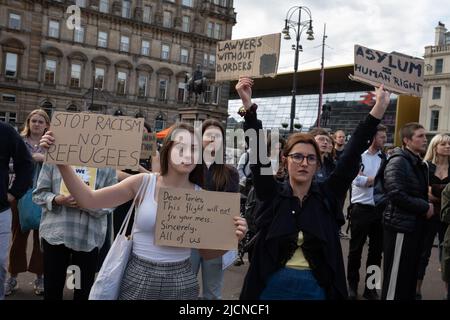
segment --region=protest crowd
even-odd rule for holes
[[[30,113],[20,134],[7,124],[0,123],[1,166],[0,261],[0,299],[14,294],[21,273],[28,271],[35,274],[34,293],[50,300],[62,300],[68,267],[75,265],[80,273],[80,286],[74,288],[73,300],[103,299],[145,300],[150,299],[222,299],[225,255],[232,255],[235,266],[245,263],[243,257],[247,253],[249,266],[239,299],[284,300],[336,300],[364,298],[370,300],[421,300],[421,289],[436,234],[438,238],[443,285],[448,289],[449,276],[450,168],[450,135],[438,134],[428,144],[423,126],[418,123],[407,123],[400,131],[402,146],[394,149],[389,155],[385,153],[386,129],[381,123],[391,93],[381,85],[375,89],[376,101],[370,112],[346,141],[345,131],[339,130],[332,135],[326,130],[317,128],[308,133],[293,133],[285,139],[272,140],[272,135],[247,135],[246,148],[236,165],[225,162],[225,132],[221,122],[211,119],[203,122],[199,133],[190,124],[178,123],[171,127],[160,148],[154,143],[132,171],[108,167],[71,166],[67,163],[51,163],[46,156],[59,141],[44,110],[37,109]],[[230,212],[228,220],[202,227],[210,234],[205,241],[191,237],[184,242],[185,232],[174,241],[171,230],[196,233],[201,225],[169,224],[170,220],[211,222],[212,217],[175,216],[177,211],[194,214],[204,209],[205,201],[198,193],[206,191],[217,196],[216,206],[221,213]],[[240,110],[246,132],[263,130],[262,123],[257,116],[258,106],[252,102],[253,78],[241,77],[235,87],[244,105]],[[384,270],[380,291],[372,284],[370,267]],[[342,238],[349,239],[348,260],[345,269],[341,243]],[[29,233],[33,233],[33,251],[28,262],[26,251]],[[365,268],[363,293],[358,292],[361,263]],[[362,251],[368,240],[367,262],[362,262]],[[217,233],[228,224],[229,234],[224,238]],[[144,123],[141,134],[152,135],[149,125]],[[202,274],[202,297],[197,278],[200,269]],[[167,220],[159,217],[164,210],[169,211]],[[348,235],[342,228],[349,219]],[[349,205],[344,216],[344,203],[347,197]],[[177,195],[179,188],[189,193]],[[236,202],[227,207],[223,202]],[[161,239],[174,242],[161,243]]]

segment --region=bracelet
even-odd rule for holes
[[[247,114],[250,114],[255,113],[258,107],[254,102],[247,111],[245,107],[246,106],[241,106],[238,111],[238,114],[242,117],[243,117]]]

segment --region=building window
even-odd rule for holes
[[[107,32],[99,31],[98,34],[98,46],[101,47],[106,48],[108,43],[108,36]]]
[[[155,132],[158,132],[164,129],[164,125],[165,126],[163,117],[160,114],[155,120],[155,127],[154,125]]]
[[[145,40],[142,40],[141,49],[141,54],[147,56],[151,55],[150,54],[150,42]]]
[[[5,76],[9,78],[17,78],[18,66],[18,55],[14,53],[7,52],[6,55],[5,72]]]
[[[72,64],[71,67],[71,73],[70,86],[73,87],[79,88],[80,87],[81,71],[81,65],[77,64]]]
[[[158,96],[159,100],[166,100],[167,86],[167,80],[160,80],[159,83],[159,92]]]
[[[183,63],[188,63],[189,57],[189,51],[187,49],[183,48],[181,49],[180,62]]]
[[[440,111],[438,110],[432,110],[431,113],[430,127],[430,131],[438,131],[439,119],[439,115]]]
[[[127,85],[127,74],[124,72],[120,72],[120,70],[117,74],[117,94],[125,95],[125,89]]]
[[[42,104],[41,108],[47,113],[50,118],[51,119],[53,111],[53,107],[52,103],[48,102],[50,101],[46,101]]]
[[[215,24],[214,34],[214,38],[219,39],[221,39],[222,35],[222,25],[220,24]]]
[[[130,18],[131,16],[131,4],[129,0],[123,0],[122,3],[122,17],[126,18]]]
[[[184,102],[185,100],[186,89],[185,86],[186,86],[184,82],[180,82],[178,85],[177,100],[179,102]]]
[[[146,97],[147,95],[147,87],[148,77],[144,75],[140,75],[138,79],[138,96],[141,97]]]
[[[436,59],[435,62],[435,74],[441,74],[443,71],[443,59]]]
[[[145,6],[143,12],[143,22],[150,23],[151,23],[151,19],[152,9],[150,6]]]
[[[225,7],[227,7],[227,0],[220,0],[220,6]]]
[[[17,120],[17,114],[14,112],[0,112],[0,121],[2,121],[10,124],[15,127]]]
[[[208,22],[207,29],[207,36],[212,38],[213,37],[214,27],[214,23],[210,22]]]
[[[163,26],[167,28],[171,28],[172,26],[172,13],[169,11],[164,11],[163,16]]]
[[[215,66],[215,60],[216,56],[214,54],[210,54],[209,57],[209,67],[214,68]]]
[[[54,84],[55,82],[56,66],[56,62],[57,61],[48,59],[45,63],[45,71],[44,82],[50,84]]]
[[[109,13],[109,0],[100,0],[100,4],[99,8],[100,12],[107,13]]]
[[[10,94],[3,94],[2,97],[2,101],[4,102],[15,103],[16,101],[16,95]]]
[[[9,28],[13,29],[20,30],[21,26],[21,16],[17,14],[13,13],[10,13],[9,16]]]
[[[127,52],[129,51],[129,37],[125,36],[121,36],[120,47],[120,51]]]
[[[85,8],[86,6],[86,0],[76,0],[76,5],[80,7]]]
[[[74,42],[81,43],[85,42],[84,41],[84,27],[81,26],[77,28],[74,28]]]
[[[49,25],[49,29],[48,33],[49,37],[58,38],[59,38],[59,22],[55,20],[50,20]]]
[[[161,59],[168,60],[170,55],[170,49],[169,45],[163,44],[162,47],[161,55]]]
[[[209,85],[211,86],[207,86],[204,97],[204,102],[206,103],[217,104],[219,103],[220,93],[220,88],[219,86]]]
[[[182,21],[182,30],[185,32],[190,32],[190,17],[188,16],[183,16]]]
[[[95,88],[101,90],[103,89],[104,83],[105,70],[102,68],[95,68]]]
[[[204,53],[203,60],[203,65],[204,67],[208,67],[208,54],[206,53]]]
[[[432,99],[435,100],[437,100],[441,98],[441,87],[433,87]]]
[[[192,0],[182,0],[182,4],[183,6],[192,7]]]

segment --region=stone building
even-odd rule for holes
[[[450,34],[444,24],[439,22],[435,30],[435,41],[434,45],[425,47],[424,62],[425,66],[423,94],[420,107],[420,123],[424,126],[431,136],[439,132],[450,132]]]
[[[213,117],[225,121],[227,117],[227,104],[230,84],[214,84],[215,50],[217,41],[231,39],[232,27],[237,23],[232,0],[126,0],[28,1],[0,0],[0,119],[20,126],[29,112],[39,106],[50,113],[55,110],[88,111],[111,114],[121,111],[124,115],[144,117],[154,130],[158,131],[179,120],[188,122]],[[188,102],[185,86],[186,75],[192,75],[198,64],[207,80],[207,90],[197,104]]]

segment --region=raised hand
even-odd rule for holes
[[[235,88],[241,99],[246,110],[247,110],[251,107],[252,103],[251,99],[252,95],[252,89],[253,83],[254,83],[252,79],[247,77],[240,77],[238,82],[235,87]]]
[[[383,116],[389,104],[390,100],[390,92],[384,89],[384,85],[379,86],[381,87],[375,88],[376,96],[376,102],[370,113],[373,116],[378,119],[382,119]]]

